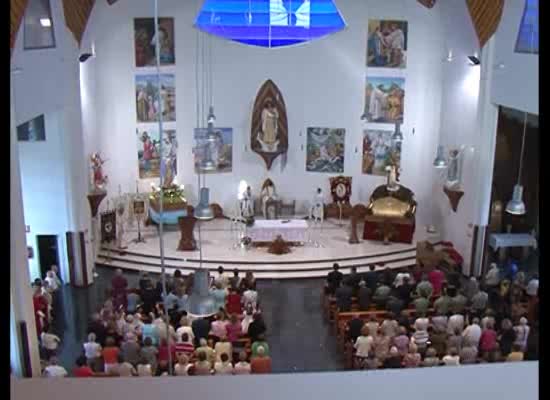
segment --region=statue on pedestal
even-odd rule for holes
[[[398,171],[395,165],[391,165],[387,167],[386,166],[387,178],[387,184],[386,186],[387,190],[391,192],[399,190],[400,186],[398,182]]]
[[[103,174],[102,167],[105,162],[101,157],[99,153],[93,153],[90,157],[92,173],[92,192],[101,192],[105,191],[105,186],[108,181],[108,177]]]
[[[276,203],[279,199],[277,195],[274,183],[268,178],[264,183],[262,187],[261,195],[262,207],[262,212],[265,219],[267,219],[273,213],[268,213],[268,202],[272,201]]]
[[[321,188],[318,188],[312,202],[312,208],[311,206],[310,216],[313,220],[315,222],[322,222],[324,218],[324,199],[323,195],[322,190]]]
[[[240,213],[242,218],[246,219],[250,218],[254,216],[253,202],[251,188],[250,186],[247,186],[245,191],[241,194],[240,205]]]

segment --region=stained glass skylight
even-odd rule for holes
[[[520,28],[517,39],[515,51],[522,53],[533,53],[538,54],[539,50],[539,13],[538,0],[526,0],[525,6]]]
[[[310,41],[342,30],[346,25],[338,9],[332,0],[205,0],[202,8],[196,20],[196,27],[208,33],[249,45],[265,47],[282,47]]]

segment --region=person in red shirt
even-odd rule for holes
[[[438,296],[441,294],[441,290],[443,283],[445,279],[445,274],[440,270],[438,266],[436,266],[433,270],[428,273],[428,279],[431,284],[432,284],[433,290],[433,296]]]
[[[252,357],[250,364],[251,368],[251,374],[262,374],[271,373],[272,369],[271,357],[265,355],[265,349],[262,345],[257,348],[257,356]]]
[[[238,315],[242,313],[241,298],[240,294],[239,294],[237,289],[236,289],[232,287],[229,290],[229,295],[226,296],[226,310],[228,314],[238,314]]]
[[[106,340],[106,346],[102,349],[102,354],[104,361],[104,372],[109,375],[112,371],[116,371],[116,369],[118,362],[119,348],[115,344],[115,339],[110,336]]]
[[[157,356],[158,360],[159,368],[161,372],[168,371],[168,367],[170,360],[170,356],[173,364],[176,358],[176,349],[174,345],[168,345],[166,340],[162,338],[159,348],[158,354]],[[169,352],[171,353],[169,357]]]
[[[176,343],[174,347],[174,352],[176,356],[179,354],[184,354],[190,358],[193,354],[195,350],[195,348],[190,339],[189,340],[189,336],[187,333],[183,333],[181,337],[181,342]]]
[[[484,329],[481,335],[479,344],[479,348],[485,359],[489,353],[495,351],[497,343],[497,332],[493,329],[493,325],[492,321],[488,321],[486,329]]]
[[[228,341],[232,343],[238,340],[242,334],[242,326],[237,316],[237,314],[231,314],[230,321],[231,322],[226,325],[226,332],[228,340]]]
[[[48,303],[46,299],[42,294],[42,285],[39,279],[34,284],[33,304],[34,308],[35,320],[38,337],[47,327],[47,321],[46,317],[48,313]]]
[[[76,363],[76,367],[73,371],[73,376],[78,378],[93,377],[94,373],[91,368],[87,365],[87,361],[85,356],[81,356],[77,358]]]

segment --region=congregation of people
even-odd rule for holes
[[[401,368],[444,365],[457,365],[490,362],[532,360],[538,360],[539,323],[538,310],[538,275],[533,275],[527,281],[526,273],[518,270],[515,264],[501,269],[494,263],[481,281],[473,277],[465,280],[458,271],[452,270],[445,272],[439,267],[427,268],[418,265],[402,270],[396,271],[380,266],[371,265],[365,274],[359,274],[354,267],[346,277],[340,271],[337,263],[328,275],[324,295],[334,299],[338,313],[355,313],[346,325],[346,347],[352,355],[350,367],[358,369]]]
[[[254,275],[249,272],[242,279],[236,269],[231,276],[219,266],[217,275],[212,282],[210,292],[218,311],[214,316],[202,317],[188,313],[188,301],[193,285],[193,273],[185,278],[178,269],[166,282],[166,293],[161,280],[155,281],[148,273],[142,273],[137,287],[131,289],[121,270],[117,270],[106,299],[101,309],[92,315],[87,328],[87,339],[82,348],[82,353],[77,359],[71,375],[75,377],[114,376],[151,376],[230,375],[270,373],[272,368],[269,345],[266,340],[267,328],[263,318]],[[43,376],[68,376],[69,374],[58,362],[55,349],[51,349],[44,355],[48,360]],[[42,341],[42,346],[47,345],[47,341]]]

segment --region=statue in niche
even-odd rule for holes
[[[447,174],[447,180],[445,186],[450,189],[454,189],[459,187],[460,183],[459,164],[460,154],[459,150],[454,149],[449,152],[449,156]]]
[[[92,192],[101,192],[105,190],[105,186],[108,181],[108,177],[103,174],[102,166],[106,161],[102,159],[99,153],[93,153],[90,157],[91,166],[93,174],[92,175]]]
[[[269,171],[273,162],[279,155],[287,152],[288,148],[288,127],[286,109],[282,94],[273,81],[268,80],[261,87],[256,98],[252,115],[251,134],[251,150],[259,154],[264,160]]]

